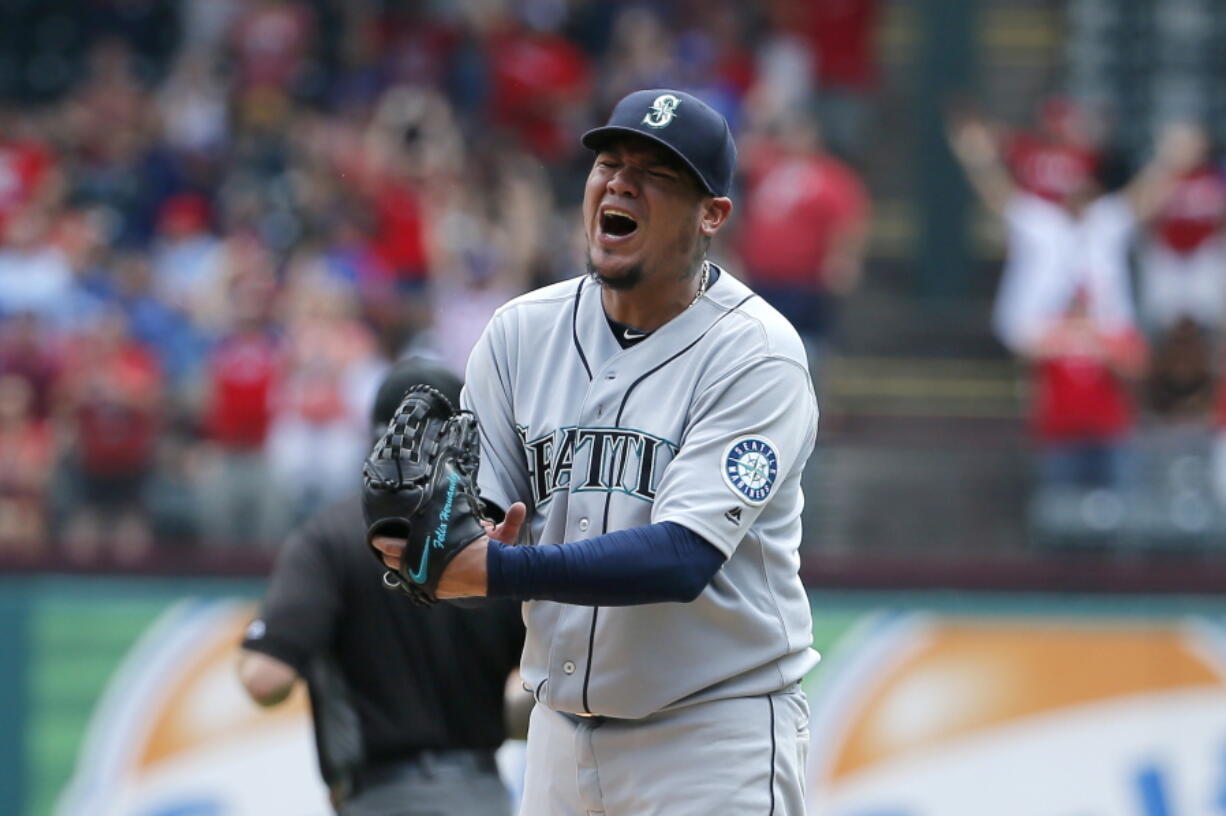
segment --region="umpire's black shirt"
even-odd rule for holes
[[[264,599],[261,617],[250,625],[242,647],[270,655],[294,667],[308,683],[322,774],[327,784],[337,783],[346,771],[410,758],[423,749],[495,749],[504,741],[503,698],[506,678],[519,661],[525,637],[519,604],[495,601],[474,610],[441,603],[431,607],[415,606],[404,594],[382,587],[382,570],[364,542],[364,523],[358,497],[326,506],[289,538],[279,555]]]

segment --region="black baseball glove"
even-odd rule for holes
[[[404,591],[417,603],[435,604],[438,579],[456,554],[484,534],[476,477],[479,461],[478,428],[472,413],[456,410],[446,396],[430,386],[418,385],[409,390],[364,465],[363,509],[367,528],[367,542],[382,564],[382,556],[371,543],[377,535],[407,540],[398,570],[385,572],[384,584]]]

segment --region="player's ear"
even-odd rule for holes
[[[700,231],[704,236],[711,237],[726,223],[732,213],[733,207],[732,201],[726,197],[712,197],[704,200],[703,208],[700,221]]]

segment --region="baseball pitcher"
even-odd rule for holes
[[[523,600],[527,639],[520,670],[537,703],[529,727],[524,815],[662,816],[801,813],[809,711],[798,681],[815,665],[808,600],[798,577],[802,470],[816,440],[817,408],[801,342],[791,325],[751,290],[706,257],[710,241],[729,222],[736,149],[724,118],[700,100],[677,90],[632,92],[616,106],[608,123],[582,137],[595,156],[583,202],[588,273],[508,302],[493,318],[469,361],[461,411],[422,392],[410,395],[367,465],[365,499],[368,540],[390,571],[387,579],[423,603],[472,595]]]

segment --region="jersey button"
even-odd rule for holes
[[[567,661],[563,662],[562,668],[564,673],[568,675],[573,675],[576,669],[576,664],[572,661]]]
[[[581,518],[578,522],[578,528],[580,532],[586,532],[589,527],[589,520],[586,518]]]

